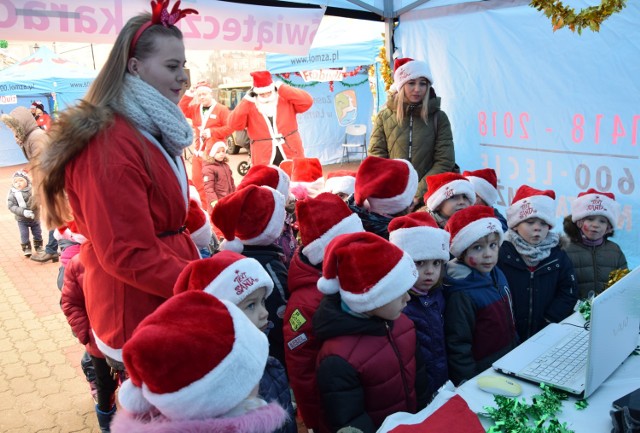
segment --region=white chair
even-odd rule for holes
[[[346,157],[346,162],[349,163],[351,154],[359,155],[361,160],[367,156],[367,140],[366,136],[367,128],[366,124],[351,124],[346,127],[344,142],[342,145],[343,153],[341,163],[344,163]]]

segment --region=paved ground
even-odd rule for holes
[[[59,307],[59,292],[56,285],[59,263],[40,264],[23,257],[20,245],[18,227],[13,215],[4,206],[0,213],[0,433],[37,433],[41,432],[70,433],[81,432],[86,433],[99,432],[89,388],[80,367],[80,360],[84,349],[73,336],[64,316]],[[0,167],[0,190],[3,194],[10,189],[12,174],[22,166]],[[248,157],[245,153],[231,156],[230,164],[239,183],[239,176],[235,171],[238,162]],[[340,169],[355,169],[358,164],[326,166],[325,171]]]

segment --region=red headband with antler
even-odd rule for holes
[[[181,10],[179,8],[181,0],[176,1],[170,13],[168,10],[170,0],[153,0],[149,3],[151,4],[152,14],[151,20],[146,22],[138,29],[133,38],[130,45],[129,58],[133,57],[133,54],[137,43],[143,32],[151,26],[159,24],[165,27],[173,26],[181,19],[187,15],[193,13],[198,14],[198,11],[190,8]]]

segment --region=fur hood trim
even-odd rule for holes
[[[200,420],[178,420],[174,421],[162,416],[158,416],[154,418],[134,415],[121,408],[117,411],[111,426],[111,433],[212,433],[216,432],[233,433],[272,433],[284,424],[288,419],[287,412],[275,402],[235,417],[223,418],[211,418]]]
[[[12,131],[20,142],[24,143],[29,134],[38,128],[36,121],[31,113],[27,108],[21,106],[17,107],[8,114],[2,114],[1,119]]]

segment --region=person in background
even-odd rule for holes
[[[32,254],[32,250],[30,238],[30,231],[33,238],[33,249],[38,253],[43,251],[42,245],[43,245],[42,231],[39,219],[39,209],[35,202],[35,198],[31,180],[26,172],[22,171],[16,171],[12,177],[12,186],[9,191],[7,198],[7,204],[8,208],[15,216],[19,229],[22,252],[25,257],[30,257]]]
[[[322,274],[322,266],[326,247],[332,239],[341,234],[363,232],[362,222],[337,195],[329,193],[322,193],[315,197],[296,202],[296,217],[299,227],[301,244],[293,258],[288,273],[288,287],[290,294],[284,316],[284,326],[285,358],[287,362],[290,382],[298,408],[306,427],[315,430],[319,427],[320,404],[318,388],[316,382],[316,359],[321,343],[315,336],[312,325],[312,318],[324,295],[317,289],[317,282]]]
[[[390,236],[387,227],[393,217],[405,214],[411,206],[418,183],[418,176],[412,165],[407,160],[387,159],[369,156],[361,164],[356,172],[355,189],[353,196],[348,199],[347,203],[350,209],[359,216],[366,231],[374,233],[386,239]]]
[[[397,58],[394,64],[394,82],[391,89],[391,95],[386,105],[377,115],[371,136],[368,154],[384,158],[403,159],[410,161],[418,174],[420,182],[415,195],[413,208],[418,208],[427,189],[426,177],[456,170],[454,145],[451,125],[447,116],[440,108],[441,99],[434,94],[432,74],[429,67],[425,62],[407,58]]]
[[[440,228],[444,228],[449,218],[456,212],[472,205],[476,200],[476,194],[472,183],[467,179],[461,175],[456,173],[444,173],[435,175],[428,176],[426,180],[428,186],[428,190],[424,197],[426,205],[426,209],[434,218]]]
[[[183,432],[218,433],[222,432],[273,433],[288,420],[287,412],[276,402],[267,403],[258,396],[259,384],[264,372],[268,357],[268,342],[263,332],[255,326],[241,310],[230,301],[222,300],[201,291],[191,290],[174,296],[145,318],[135,330],[132,337],[124,346],[124,362],[130,377],[122,385],[118,395],[119,407],[111,426],[111,433],[154,432]]]
[[[36,106],[35,115],[36,122],[39,128],[43,130],[48,132],[51,128],[52,122],[50,115],[46,112],[43,104],[39,102]]]
[[[268,71],[257,71],[251,73],[253,80],[253,86],[234,109],[229,118],[228,123],[232,130],[237,131],[246,129],[251,142],[250,146],[251,160],[252,165],[279,165],[282,161],[304,156],[303,144],[298,130],[297,115],[308,110],[313,105],[313,98],[309,93],[280,82],[273,83],[271,75]]]
[[[215,100],[213,96],[213,89],[208,81],[200,81],[181,98],[179,106],[187,119],[191,124],[194,130],[195,153],[192,159],[192,179],[201,197],[201,202],[206,203],[206,197],[202,172],[203,160],[207,158],[210,153],[212,145],[220,141],[225,142],[232,132],[227,123],[230,112],[229,108]]]
[[[496,217],[500,222],[503,230],[505,233],[508,229],[506,218],[494,207],[498,199],[499,193],[497,188],[498,182],[495,170],[491,168],[486,168],[473,171],[464,171],[462,175],[469,180],[473,186],[476,193],[476,199],[474,204],[488,206],[493,208]]]
[[[227,150],[226,142],[218,141],[211,146],[209,151],[204,157],[202,168],[202,175],[206,197],[207,210],[210,213],[217,203],[218,200],[236,191],[236,189],[231,169],[228,163]]]
[[[493,209],[486,206],[474,205],[456,212],[449,220],[445,228],[450,234],[450,252],[455,258],[448,262],[444,279],[445,306],[445,338],[447,349],[449,377],[456,386],[491,367],[492,363],[513,349],[518,343],[510,292],[508,282],[501,270],[497,267],[499,250],[504,236],[499,221],[495,218]]]
[[[174,293],[178,294],[190,290],[196,290],[203,291],[222,300],[230,301],[240,309],[251,321],[257,328],[266,333],[268,329],[268,312],[265,306],[266,299],[270,296],[274,288],[273,281],[257,260],[229,251],[220,251],[211,258],[192,262],[181,273],[174,288]],[[289,418],[284,426],[277,430],[278,433],[297,433],[297,426],[295,420],[295,413],[292,403],[291,392],[284,367],[276,358],[269,356],[264,373],[260,382],[258,396],[268,402],[276,402],[288,412]]]
[[[375,433],[387,416],[400,411],[414,413],[426,406],[426,367],[420,358],[413,322],[402,313],[409,299],[408,291],[416,282],[418,275],[412,259],[397,247],[379,236],[366,232],[339,235],[329,243],[324,254],[323,273],[317,284],[320,291],[326,295],[313,317],[314,334],[323,343],[317,358],[317,380],[321,404],[321,432],[335,431],[345,427],[355,427],[366,433]]]
[[[615,270],[628,268],[627,259],[618,244],[608,239],[613,236],[620,212],[620,205],[616,202],[614,193],[600,192],[592,188],[584,192],[580,192],[571,205],[572,213],[565,218],[563,224],[564,230],[571,242],[565,250],[574,267],[580,299],[586,299],[593,295],[598,295],[604,290],[609,280],[610,273]]]
[[[507,209],[507,220],[509,229],[505,235],[506,239],[500,250],[498,265],[505,275],[512,290],[514,312],[517,329],[521,342],[526,340],[550,323],[558,323],[573,312],[578,299],[578,293],[574,269],[570,259],[562,247],[559,234],[551,231],[555,223],[555,193],[551,190],[539,190],[523,184],[516,192],[512,203]]]
[[[193,132],[177,105],[187,76],[185,72],[185,51],[181,31],[175,25],[176,21],[194,10],[175,10],[169,15],[166,3],[157,3],[153,14],[142,13],[129,19],[118,35],[107,60],[82,101],[63,112],[50,133],[51,145],[42,152],[37,169],[41,183],[41,198],[47,208],[47,221],[50,226],[62,226],[72,212],[79,231],[88,239],[80,249],[85,271],[84,287],[88,314],[97,346],[114,369],[123,370],[122,349],[139,323],[172,295],[174,282],[187,263],[201,257],[185,228],[188,202],[188,183],[182,153],[192,142]]]
[[[439,228],[432,216],[425,212],[414,212],[407,215],[394,218],[389,225],[390,241],[412,257],[418,273],[418,280],[409,291],[410,299],[403,312],[414,322],[419,346],[427,373],[427,395],[431,398],[448,379],[447,361],[444,328],[445,299],[442,288],[442,281],[444,274],[444,265],[449,259],[449,233]]]

